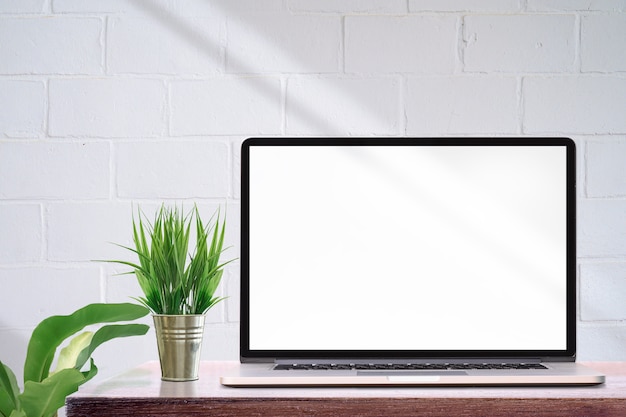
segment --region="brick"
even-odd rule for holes
[[[143,2],[138,2],[131,0],[109,0],[105,2],[97,0],[54,0],[52,6],[53,13],[82,13],[86,12],[101,13],[138,13],[144,11],[147,3]],[[165,1],[161,0],[155,0],[155,7],[163,7]]]
[[[134,255],[115,245],[132,246],[132,216],[136,213],[130,203],[100,202],[78,203],[64,203],[50,204],[46,211],[48,237],[47,242],[48,248],[47,252],[49,260],[63,262],[79,261],[84,262],[107,259],[136,260]]]
[[[233,150],[233,187],[234,189],[233,196],[236,200],[241,198],[241,146],[243,139],[238,140],[234,143]]]
[[[529,15],[521,16],[502,15],[498,16],[467,16],[464,20],[464,71],[495,72],[557,72],[572,71],[575,59],[575,17],[570,15]]]
[[[455,17],[422,16],[366,16],[352,17],[348,16],[345,21],[345,67],[347,72],[394,72],[429,73],[450,73],[454,71],[455,63],[457,33]]]
[[[626,320],[626,303],[624,303],[623,296],[626,292],[626,263],[618,262],[611,262],[609,263],[583,263],[580,267],[580,280],[581,284],[580,295],[581,308],[580,306],[581,318],[584,321],[613,321]]]
[[[81,18],[47,17],[4,19],[0,20],[0,39],[4,39],[0,46],[0,74],[99,74],[103,73],[102,64],[102,51],[101,38],[103,23],[99,18]]]
[[[133,18],[124,17],[109,19],[108,36],[108,57],[107,61],[108,71],[113,74],[126,73],[189,74],[199,74],[216,73],[223,69],[223,55],[220,37],[220,22],[210,18],[179,17],[178,20],[172,19],[166,24],[159,19],[149,18]]]
[[[97,0],[54,0],[52,6],[54,13],[119,13],[127,15],[149,15],[157,13],[165,13],[171,10],[171,0],[153,0],[149,2],[145,2],[132,0],[108,0],[104,2]]]
[[[276,134],[280,132],[282,120],[281,105],[281,84],[279,79],[262,77],[243,77],[239,78],[219,78],[203,81],[173,81],[170,88],[171,104],[171,133],[176,136],[183,135],[211,134],[215,135],[226,134],[230,135],[235,134],[253,135],[258,134]]]
[[[134,274],[127,274],[132,268],[121,265],[109,264],[104,267],[105,283],[105,301],[111,303],[128,302],[130,298],[135,298],[144,296],[140,287]],[[128,253],[121,252],[116,254],[113,259],[126,259],[134,262],[137,259],[132,259]]]
[[[233,73],[320,73],[335,72],[339,70],[339,53],[342,40],[340,17],[325,15],[294,15],[287,13],[254,13],[242,12],[228,19],[227,42],[226,52],[227,56],[226,71]]]
[[[29,199],[40,198],[59,199],[68,198],[77,199],[106,198],[109,194],[109,145],[104,143],[67,143],[33,142],[24,143],[10,142],[0,143],[0,178],[5,179],[0,182],[0,198],[9,199]]]
[[[0,2],[0,13],[39,13],[44,11],[46,0],[4,0]]]
[[[626,325],[618,323],[583,323],[578,325],[577,334],[578,341],[577,350],[577,360],[584,361],[622,361],[626,360],[626,356],[624,353],[624,347],[626,344]]]
[[[0,237],[0,264],[8,264],[24,262],[34,262],[41,259],[42,239],[42,232],[41,211],[38,205],[34,204],[18,204],[16,205],[0,205]]]
[[[51,136],[123,137],[156,136],[162,134],[165,128],[165,111],[166,89],[162,81],[146,79],[70,79],[66,80],[51,80],[49,86],[50,94],[49,131]]]
[[[396,135],[400,133],[400,111],[399,106],[400,86],[397,80],[390,78],[293,78],[288,81],[286,99],[286,129],[288,134],[322,135]]]
[[[239,326],[235,324],[229,323],[224,324],[220,323],[206,326],[205,334],[209,335],[211,342],[203,344],[202,359],[206,360],[210,359],[215,360],[238,360],[239,344]]]
[[[224,274],[222,284],[225,288],[225,293],[228,297],[226,305],[226,321],[230,323],[238,323],[240,320],[240,307],[241,303],[240,296],[240,280],[237,278],[240,276],[239,263],[229,268]]]
[[[578,202],[578,257],[601,257],[624,256],[626,245],[626,224],[623,220],[626,216],[626,200],[598,199],[585,199]]]
[[[506,12],[517,11],[521,8],[519,0],[409,0],[409,12],[427,11],[450,12],[468,11],[477,12]]]
[[[212,2],[215,6],[215,12],[219,13],[225,16],[230,16],[252,11],[255,12],[276,12],[285,11],[285,0],[265,0],[261,2],[257,0],[231,0],[226,2]],[[206,0],[194,0],[201,2],[206,2]]]
[[[145,198],[160,199],[177,198],[181,199],[198,198],[227,198],[230,187],[229,161],[229,147],[223,143],[207,141],[176,141],[155,143],[143,142],[118,144],[116,152],[118,196],[128,198]]]
[[[0,80],[0,136],[13,137],[37,137],[43,134],[44,119],[45,115],[46,95],[44,82],[34,81]]]
[[[581,134],[622,133],[626,132],[626,120],[623,116],[623,110],[626,103],[626,79],[622,78],[605,76],[593,77],[586,76],[580,77],[565,77],[534,78],[530,77],[524,79],[523,87],[524,119],[524,133],[574,133]]]
[[[474,134],[516,133],[518,127],[518,113],[517,82],[514,78],[502,77],[417,77],[409,79],[406,99],[407,133],[411,135],[436,134]]]
[[[311,12],[334,13],[406,13],[407,10],[406,1],[402,0],[345,0],[338,2],[334,0],[288,0],[287,5],[288,9],[295,12]]]
[[[42,221],[40,207],[35,204],[19,204],[15,205],[0,205],[0,243],[0,264],[8,264],[24,262],[34,262],[40,260],[42,247]]]
[[[69,314],[75,310],[91,302],[98,302],[100,298],[100,272],[96,266],[76,268],[36,267],[10,268],[0,268],[0,293],[0,305],[2,305],[2,321],[4,325],[9,324],[13,328],[35,327],[41,320],[51,315],[64,314]],[[25,305],[37,306],[35,308],[25,308]]]
[[[587,182],[586,185],[587,196],[592,197],[621,197],[626,196],[626,177],[623,172],[626,159],[626,141],[617,141],[613,138],[602,142],[588,142],[586,147],[587,151],[586,165],[587,173],[586,178]]]
[[[618,15],[610,15],[601,14],[597,15],[582,16],[581,41],[581,67],[582,71],[597,71],[601,72],[622,71],[626,71],[626,55],[624,52],[624,39],[626,39],[626,16],[622,14]]]
[[[109,0],[105,1],[97,0],[54,0],[52,6],[54,13],[109,13],[122,14],[125,16],[140,16],[158,18],[168,18],[171,25],[173,17],[180,16],[214,16],[225,6],[220,2],[201,0],[152,0],[148,1],[126,0]],[[236,3],[241,5],[241,7],[253,7],[260,2],[254,1],[230,0],[228,4]],[[268,0],[263,2],[263,8],[267,4],[276,4],[282,0]]]
[[[593,11],[618,11],[626,9],[626,1],[622,0],[527,0],[527,10],[532,11],[582,11],[586,12]]]
[[[26,356],[28,344],[32,331],[32,329],[17,329],[5,326],[9,323],[0,323],[0,340],[7,341],[12,341],[9,343],[0,343],[0,357],[2,358],[2,362],[10,368],[14,372],[19,385],[23,380],[23,375],[24,361]]]
[[[139,209],[151,223],[160,205],[155,203],[121,203],[104,201],[106,202],[66,203],[50,204],[46,212],[48,237],[48,260],[62,262],[82,262],[96,260],[115,259],[136,262],[137,256],[117,245],[134,247],[132,236],[132,220],[138,216]],[[227,227],[225,235],[225,247],[233,247],[224,253],[222,260],[239,257],[237,245],[239,233],[238,206],[233,205],[197,204],[203,220],[207,222],[220,207],[222,217],[227,214]],[[110,268],[111,275],[128,271],[128,267],[116,264],[101,263],[100,266]],[[181,204],[186,213],[194,206],[192,202]]]

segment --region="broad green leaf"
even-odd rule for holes
[[[66,347],[61,350],[58,357],[56,370],[50,374],[51,375],[63,369],[75,368],[77,364],[77,360],[81,352],[91,343],[94,333],[89,331],[85,331],[74,337]],[[76,368],[80,370],[80,367]]]
[[[67,396],[77,391],[79,386],[85,382],[85,376],[78,370],[72,368],[62,370],[46,378],[41,382],[25,381],[24,391],[20,396],[22,407],[28,417],[45,417],[52,414],[65,404],[65,400]]]
[[[81,372],[85,378],[81,384],[85,383],[90,380],[97,374],[98,370],[98,369],[95,365],[93,358],[90,358],[90,370]]]
[[[149,330],[149,326],[142,324],[125,324],[123,325],[109,325],[101,327],[93,336],[90,340],[89,345],[83,347],[82,351],[78,355],[73,366],[77,369],[81,369],[84,364],[98,346],[114,338],[144,335]]]
[[[28,417],[23,410],[19,409],[21,410],[15,410],[7,417]]]
[[[11,369],[0,361],[0,413],[5,416],[9,416],[12,412],[12,411],[20,408],[19,395],[19,389],[16,378]]]
[[[48,376],[51,364],[58,346],[67,338],[89,325],[100,323],[135,320],[148,314],[149,310],[142,306],[128,303],[121,304],[90,304],[67,316],[52,316],[42,321],[33,332],[28,346],[26,359],[24,367],[24,381],[40,382]]]

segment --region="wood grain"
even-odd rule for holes
[[[162,383],[158,377],[158,364],[148,364],[105,382],[88,388],[68,398],[66,412],[68,417],[181,416],[274,416],[305,417],[357,416],[370,417],[391,416],[395,417],[414,416],[432,417],[447,416],[483,416],[504,417],[527,416],[593,416],[626,417],[626,363],[597,363],[590,366],[608,375],[606,384],[598,387],[544,388],[521,388],[404,389],[398,390],[373,389],[234,389],[220,386],[216,381],[219,373],[238,364],[215,362],[202,364],[201,380],[193,383]]]

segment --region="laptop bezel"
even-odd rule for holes
[[[240,359],[241,363],[272,362],[279,360],[298,361],[369,361],[383,358],[387,361],[397,361],[418,360],[423,361],[446,360],[503,360],[518,359],[555,362],[560,361],[575,361],[576,353],[576,151],[575,142],[569,138],[560,137],[349,137],[253,137],[245,140],[241,147],[241,229],[240,264],[241,268],[240,313]],[[567,207],[566,222],[567,245],[566,288],[566,348],[562,350],[448,350],[444,351],[414,350],[259,350],[250,348],[250,318],[249,303],[250,299],[249,286],[250,274],[249,253],[250,202],[249,198],[250,184],[250,148],[261,146],[408,146],[558,146],[566,148],[566,203]]]

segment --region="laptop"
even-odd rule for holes
[[[241,297],[240,365],[235,373],[221,375],[221,384],[234,387],[287,386],[371,386],[590,385],[604,383],[604,375],[576,363],[576,226],[575,143],[567,138],[403,138],[389,137],[311,138],[249,138],[242,144]]]

